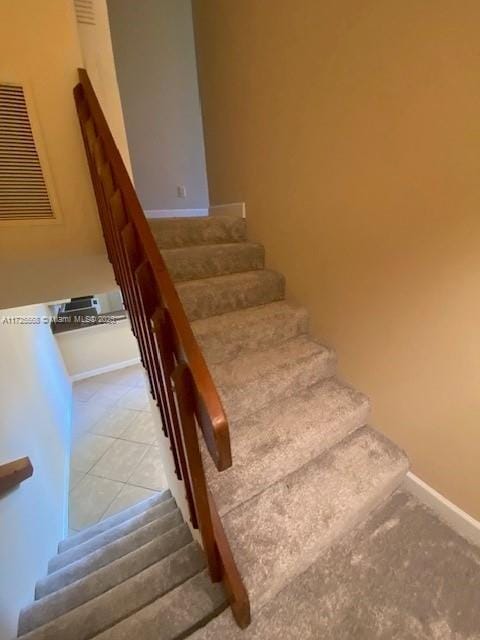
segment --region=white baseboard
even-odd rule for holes
[[[410,471],[404,480],[403,487],[433,511],[445,522],[460,535],[476,545],[480,545],[480,522],[465,512],[412,473]]]
[[[244,202],[236,202],[238,203],[233,203],[217,205],[211,205],[209,208],[209,215],[213,216],[218,215],[224,216],[239,217],[246,218],[246,207]]]
[[[235,203],[231,203],[218,205],[213,205],[208,208],[180,209],[171,209],[145,210],[145,216],[149,219],[156,219],[176,217],[190,217],[205,216],[209,215],[213,216],[217,215],[246,218],[246,208],[244,202],[239,202]]]
[[[91,377],[116,370],[131,366],[140,363],[140,357],[136,357],[131,359],[102,367],[96,369],[83,372],[72,375],[71,378],[72,382],[74,382]]]
[[[150,210],[145,210],[145,216],[150,219],[155,219],[177,217],[186,217],[207,216],[210,211],[206,208],[199,208],[195,209],[172,209]]]

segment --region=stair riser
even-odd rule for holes
[[[382,436],[365,427],[353,433],[325,454],[270,487],[258,496],[229,513],[222,520],[250,598],[254,612],[274,598],[282,589],[311,565],[326,548],[357,525],[400,485],[408,469],[408,462],[405,456]]]
[[[50,638],[60,638],[64,640],[87,640],[93,637],[143,608],[203,570],[205,566],[203,554],[194,542],[188,546],[119,585],[111,590],[45,625],[23,636],[24,640],[46,640]]]
[[[235,465],[221,474],[216,473],[212,465],[208,466],[209,483],[219,512],[222,516],[267,488],[324,453],[354,431],[367,423],[369,414],[369,403],[365,397],[336,381],[328,380],[306,390],[289,400],[267,407],[262,411],[232,426],[232,448],[235,452]]]
[[[135,638],[143,640],[178,640],[187,638],[193,631],[203,626],[226,608],[227,602],[221,584],[213,584],[206,572],[202,572],[129,618],[112,627],[96,637],[95,640],[131,640]]]
[[[186,246],[246,242],[246,224],[243,218],[224,217],[217,217],[178,219],[148,220],[157,243],[161,249],[177,248]]]
[[[266,271],[258,271],[259,276],[246,280],[240,287],[232,286],[232,282],[224,281],[213,281],[209,280],[179,283],[177,289],[188,318],[192,321],[238,310],[265,304],[284,299],[285,295],[285,285],[284,278],[278,273]]]
[[[182,517],[180,511],[176,511],[143,527],[124,537],[117,540],[70,565],[63,568],[37,583],[35,594],[37,600],[70,584],[90,574],[127,554],[182,523]]]
[[[214,326],[204,326],[209,320],[200,320],[193,323],[192,327],[204,354],[209,364],[218,364],[230,360],[248,352],[254,352],[266,349],[274,345],[307,333],[308,327],[308,313],[303,309],[297,309],[291,313],[279,313],[264,322],[248,323],[234,326],[227,332],[220,330],[216,330]]]
[[[162,254],[172,277],[176,281],[193,280],[249,271],[264,269],[264,251],[263,246],[245,243],[218,245],[180,249],[163,250]]]
[[[143,501],[121,512],[103,520],[95,525],[70,537],[59,543],[57,552],[61,553],[77,545],[85,542],[91,538],[102,533],[107,530],[159,504],[164,501],[171,499],[171,492],[167,490],[158,495]]]
[[[235,388],[224,389],[219,385],[220,394],[228,416],[232,422],[241,420],[270,404],[292,396],[302,390],[334,375],[336,367],[336,358],[332,352],[322,351],[306,360],[302,360],[283,370],[277,369],[270,374],[249,381]]]
[[[110,543],[129,534],[147,524],[172,512],[176,509],[176,505],[175,500],[170,499],[106,531],[69,550],[58,555],[49,562],[49,573],[56,571],[72,563]]]
[[[24,634],[80,606],[113,588],[192,542],[192,536],[187,525],[183,524],[135,550],[107,566],[40,600],[27,607],[21,612],[19,620],[19,634]]]

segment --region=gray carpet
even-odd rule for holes
[[[480,640],[480,550],[459,536],[412,496],[404,491],[397,491],[386,503],[372,514],[366,522],[328,550],[320,559],[260,611],[249,628],[243,633],[236,628],[228,611],[191,636],[191,640],[329,640]]]
[[[336,377],[336,353],[309,336],[307,311],[285,302],[285,282],[282,274],[265,269],[263,247],[247,242],[245,220],[219,217],[152,221],[152,227],[213,376],[230,422],[234,466],[220,475],[206,454],[206,473],[236,562],[250,598],[253,623],[243,634],[233,622],[221,584],[212,584],[205,570],[205,558],[192,537],[170,493],[126,510],[60,544],[58,555],[49,563],[49,575],[37,582],[36,601],[21,611],[19,633],[32,640],[122,640],[182,640],[193,633],[196,640],[355,639],[418,639],[480,640],[478,607],[480,555],[406,494],[396,492],[409,468],[405,453],[368,425],[369,400]]]

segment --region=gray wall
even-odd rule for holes
[[[190,0],[108,0],[109,16],[114,55],[136,188],[144,209],[201,208],[208,206],[208,197],[202,124],[197,78],[194,41]],[[177,196],[177,185],[186,185],[187,197],[182,199]]]

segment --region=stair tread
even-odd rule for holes
[[[188,640],[359,640],[418,640],[422,638],[449,640],[473,640],[480,625],[480,611],[474,603],[478,598],[479,575],[478,571],[479,557],[469,544],[437,519],[431,511],[401,487],[349,534],[334,544],[302,574],[294,580],[254,616],[248,629],[242,630],[237,626],[230,611],[226,611],[190,636]],[[467,566],[476,577],[470,584],[469,597],[458,593],[458,581],[464,581]],[[433,620],[443,620],[449,619],[448,626],[429,624]],[[473,622],[464,635],[466,617]],[[449,568],[449,587],[444,583]],[[446,553],[446,539],[452,545]]]
[[[48,569],[49,573],[56,571],[109,544],[114,541],[123,537],[151,522],[177,509],[175,499],[169,499],[158,504],[124,521],[69,549],[62,552],[49,561]]]
[[[207,571],[203,571],[157,600],[126,619],[100,634],[95,636],[96,640],[130,640],[135,637],[144,640],[174,640],[178,638],[184,638],[197,629],[201,627],[226,608],[227,602],[223,589],[219,583],[213,585]]]
[[[194,321],[192,328],[208,362],[212,364],[216,364],[236,357],[246,352],[253,352],[264,349],[307,332],[308,315],[305,309],[283,301],[279,301],[260,306],[234,311],[220,315]]]
[[[78,607],[104,593],[159,561],[192,542],[192,537],[188,526],[183,523],[150,541],[120,558],[84,577],[30,604],[21,611],[19,619],[19,635],[24,634]]]
[[[90,574],[127,554],[182,523],[183,521],[180,511],[177,509],[145,525],[122,537],[63,567],[37,582],[35,594],[37,600]]]
[[[58,546],[58,552],[61,553],[113,527],[130,518],[143,512],[172,497],[170,490],[166,490],[157,495],[152,496],[99,522],[60,542]]]
[[[234,466],[218,474],[209,456],[205,456],[208,481],[220,514],[223,515],[282,478],[300,468],[339,442],[352,431],[365,425],[369,415],[369,401],[364,395],[335,379],[330,378],[307,388],[294,396],[268,405],[249,417],[231,425],[230,432]]]
[[[271,403],[292,395],[324,378],[332,376],[335,370],[336,359],[333,351],[313,340],[308,336],[302,335],[258,352],[243,354],[234,359],[211,367],[211,372],[231,422],[238,420]]]
[[[174,281],[180,281],[205,278],[260,269],[264,269],[264,248],[260,244],[248,242],[211,244],[165,249],[161,251],[163,257]]]
[[[244,219],[230,216],[200,216],[201,217],[152,219],[148,221],[158,245],[161,249],[178,247],[231,242],[246,242],[246,223]]]
[[[117,585],[108,591],[37,628],[22,636],[26,640],[43,640],[50,637],[66,640],[86,640],[98,634],[145,607],[200,572],[205,568],[205,559],[202,551],[197,543],[191,542],[186,546]]]
[[[356,525],[400,484],[408,468],[408,462],[403,452],[380,434],[367,427],[355,431],[323,454],[223,516],[222,520],[253,608],[257,610],[316,560],[325,548]]]
[[[188,318],[192,321],[237,310],[256,306],[284,299],[285,291],[285,284],[284,277],[277,272],[266,269],[257,270],[208,278],[185,281],[176,284],[177,291],[183,304]]]

